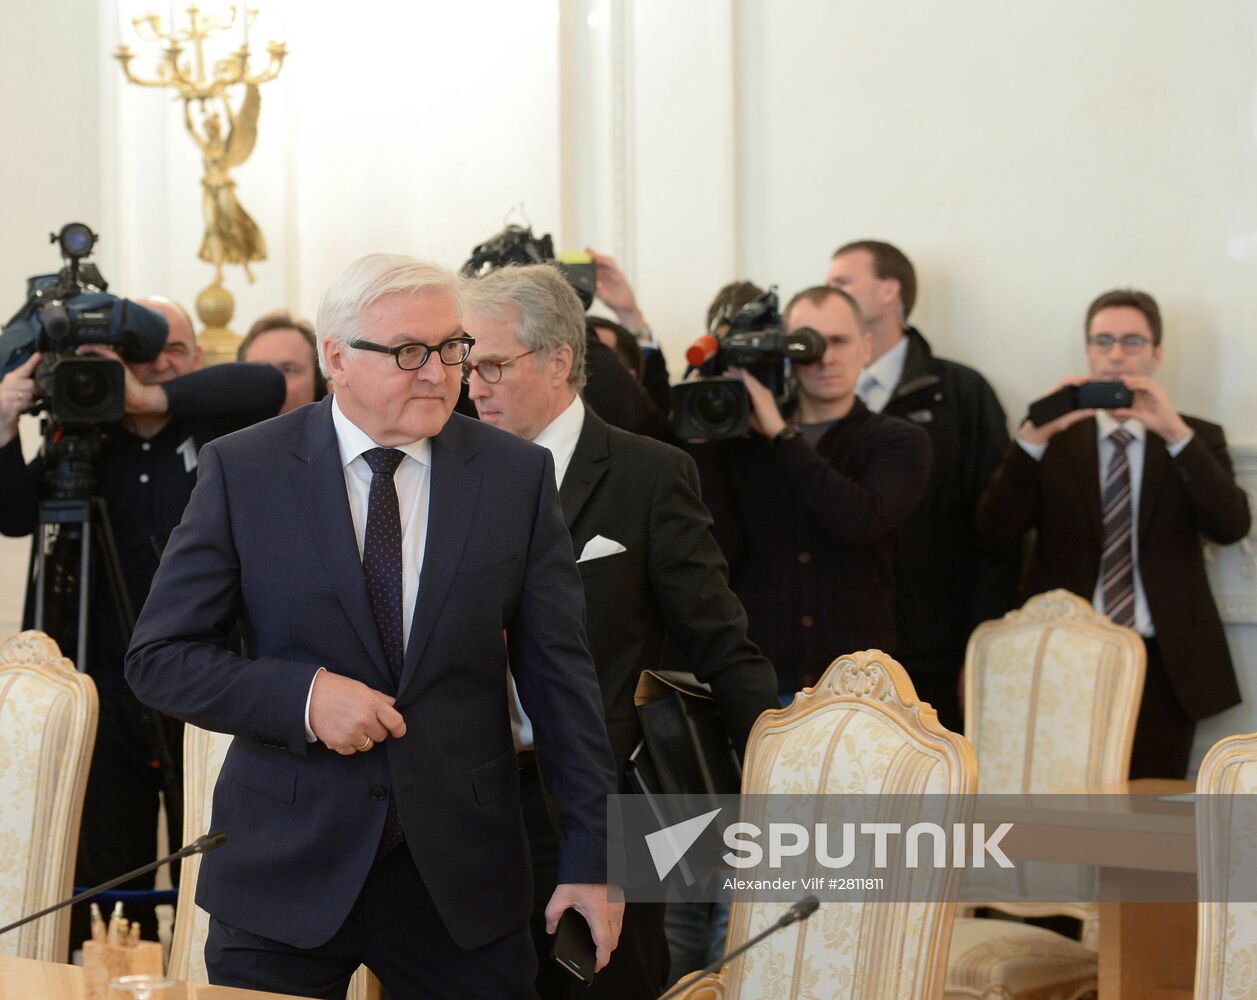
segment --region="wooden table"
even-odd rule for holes
[[[86,993],[83,971],[81,967],[50,962],[0,956],[0,1000],[84,1000]],[[173,987],[158,994],[155,1000],[292,1000],[294,998],[277,994],[225,987],[179,982]],[[119,991],[111,991],[121,1000],[126,1000],[132,995]]]
[[[1100,899],[1123,899],[1099,904],[1099,1000],[1129,1000],[1148,996],[1159,988],[1192,988],[1194,976],[1197,911],[1195,902],[1134,902],[1133,897],[1194,899],[1197,865],[1194,804],[1160,802],[1157,797],[1194,792],[1193,782],[1156,779],[1141,779],[1114,786],[1081,790],[1077,799],[1053,801],[1045,808],[1037,806],[1035,797],[1028,797],[1026,809],[1000,810],[1016,824],[1000,845],[1010,858],[1098,866]],[[1112,795],[1108,804],[1080,796]]]

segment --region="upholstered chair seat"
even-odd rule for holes
[[[1115,625],[1072,593],[1060,589],[1031,598],[1022,609],[977,627],[968,644],[965,673],[965,730],[977,754],[982,794],[1065,793],[1118,784],[1127,778],[1145,669],[1144,643],[1134,631]],[[1079,901],[1090,887],[1076,884],[1061,896],[1059,877],[1033,862],[1021,862],[1014,873],[1000,870],[982,873],[983,888],[990,890],[987,905],[1021,917],[1063,915],[1083,920],[1083,944],[1056,933],[1006,920],[969,918],[959,921],[951,946],[946,993],[949,998],[979,1000],[1078,1000],[1097,991],[1098,959],[1095,951],[1097,907]]]

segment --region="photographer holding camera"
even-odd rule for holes
[[[104,500],[125,593],[135,614],[143,606],[164,545],[179,520],[196,480],[198,449],[209,440],[275,414],[284,400],[284,378],[270,365],[231,364],[200,371],[201,357],[187,313],[174,302],[153,297],[138,304],[164,318],[145,317],[157,327],[168,326],[164,342],[152,360],[126,360],[128,350],[89,339],[94,335],[72,326],[64,342],[72,348],[57,355],[57,360],[97,357],[121,363],[125,414],[117,421],[62,427],[50,412],[46,445],[76,437],[91,441],[92,467],[83,492]],[[179,768],[181,728],[145,715],[123,677],[123,660],[131,635],[109,584],[107,560],[93,547],[88,590],[85,660],[75,665],[92,676],[99,695],[100,714],[82,820],[75,884],[92,886],[155,859],[159,792],[178,785],[179,776],[164,773],[165,767]],[[34,344],[38,349],[0,379],[0,532],[8,536],[34,535],[35,548],[41,546],[44,527],[41,503],[67,484],[44,451],[26,464],[18,432],[19,416],[37,407],[57,408],[41,395],[40,367],[47,368],[51,357],[47,344]],[[37,586],[43,586],[49,619],[74,620],[73,609],[55,605],[79,600],[77,575],[48,570],[54,584],[70,583],[65,591],[55,592],[40,579],[28,587],[24,626],[32,627]],[[154,910],[128,906],[128,915],[141,920],[145,938],[157,940]],[[181,802],[166,802],[171,845],[180,844]],[[86,937],[85,914],[76,913],[72,941]],[[53,626],[45,626],[73,658],[75,651]],[[151,874],[146,885],[131,883],[128,888],[152,888]]]
[[[924,492],[930,456],[928,435],[907,422],[870,412],[855,395],[856,381],[871,352],[871,338],[854,300],[842,291],[822,286],[806,289],[791,299],[784,313],[785,338],[799,337],[807,327],[824,339],[824,353],[816,362],[791,362],[797,381],[797,402],[783,412],[774,393],[748,370],[736,368],[729,373],[743,382],[749,398],[751,436],[695,445],[705,499],[716,521],[714,529],[730,563],[733,588],[748,612],[750,637],[776,666],[783,704],[801,688],[813,684],[837,655],[874,646],[892,652],[895,646],[893,565],[897,530]]]

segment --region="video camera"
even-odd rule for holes
[[[556,267],[576,292],[586,311],[592,303],[596,292],[596,267],[586,255],[580,254],[581,260],[565,260],[554,253],[552,237],[548,234],[537,238],[529,226],[507,225],[503,230],[474,248],[468,261],[463,265],[462,272],[467,277],[480,277],[503,267],[546,263]]]
[[[710,334],[698,338],[685,353],[690,365],[704,372],[721,372],[731,367],[745,368],[769,389],[781,403],[788,395],[786,360],[810,364],[820,360],[826,349],[825,341],[815,330],[805,327],[786,334],[782,326],[775,285],[758,297],[744,305],[728,319],[729,330],[720,337]],[[671,390],[673,432],[681,440],[720,440],[746,435],[749,426],[750,404],[745,385],[737,378],[710,376],[676,385]],[[713,326],[724,325],[721,317]]]
[[[43,355],[37,375],[42,408],[54,426],[89,426],[118,420],[124,415],[125,375],[121,364],[111,359],[75,355],[79,345],[101,344],[115,348],[122,359],[134,362],[154,361],[163,348],[169,331],[164,317],[132,302],[106,293],[107,284],[94,264],[86,261],[98,237],[83,223],[70,223],[49,238],[60,246],[65,265],[59,273],[32,276],[27,282],[27,301],[0,331],[0,376],[25,362],[35,352]]]

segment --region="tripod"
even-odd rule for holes
[[[51,496],[40,500],[29,577],[33,626],[47,632],[67,651],[74,649],[76,668],[89,674],[106,666],[92,662],[93,656],[113,657],[113,638],[110,620],[116,625],[120,656],[129,644],[137,620],[123,570],[107,501],[96,493],[99,444],[96,427],[48,435],[45,485]],[[142,751],[159,772],[167,814],[167,830],[172,844],[181,842],[182,778],[171,751],[162,715],[149,707],[138,705]],[[125,709],[119,719],[136,718],[133,709]],[[93,643],[93,624],[104,641]],[[101,867],[104,862],[93,862],[87,868]],[[108,597],[97,589],[103,585],[108,591]],[[144,780],[142,765],[137,780]]]

